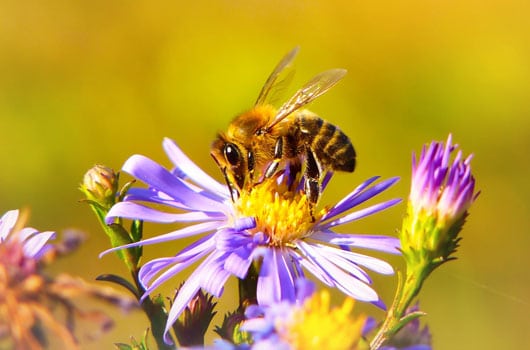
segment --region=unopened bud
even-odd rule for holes
[[[414,162],[411,189],[407,211],[407,215],[403,222],[401,237],[403,255],[409,264],[425,263],[435,267],[448,260],[457,248],[460,239],[458,235],[468,213],[467,211],[478,195],[475,191],[475,180],[471,172],[470,163],[471,157],[463,159],[460,150],[451,164],[450,159],[451,154],[456,148],[451,142],[451,135],[445,145],[441,142],[433,142],[429,148],[424,148],[418,162]]]
[[[199,290],[195,296],[190,302],[173,327],[180,345],[184,347],[204,344],[204,336],[209,326],[211,321],[216,313],[213,311],[216,304],[212,301],[213,297]]]
[[[95,165],[84,175],[83,182],[80,187],[81,191],[84,192],[88,199],[97,203],[108,209],[115,203],[118,190],[118,175],[111,169],[102,165]]]

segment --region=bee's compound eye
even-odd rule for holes
[[[224,155],[227,161],[232,165],[236,165],[240,163],[241,159],[240,153],[238,149],[234,144],[228,143],[224,146]]]

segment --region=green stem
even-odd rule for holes
[[[239,304],[240,308],[245,308],[249,305],[257,303],[256,295],[257,291],[257,282],[259,274],[259,266],[256,265],[259,263],[253,263],[250,267],[245,279],[239,279]]]
[[[408,265],[405,280],[402,279],[402,274],[398,273],[398,285],[393,303],[386,316],[385,320],[370,344],[370,350],[376,350],[380,347],[410,321],[424,314],[420,312],[409,314],[405,314],[414,299],[419,293],[425,280],[432,270],[431,266],[426,263],[413,264],[413,270]]]
[[[155,302],[149,296],[141,302],[141,307],[148,318],[151,326],[151,331],[156,342],[159,350],[169,350],[177,348],[173,345],[169,345],[164,342],[164,333],[167,320],[167,315],[164,309],[164,306],[162,302]],[[138,278],[138,268],[131,272],[131,273],[139,293],[138,295],[141,296],[145,293],[145,291]],[[171,336],[169,337],[173,340]]]
[[[147,297],[141,303],[141,307],[149,320],[152,332],[159,350],[166,350],[175,349],[175,346],[164,343],[164,333],[167,320],[167,314],[164,309],[163,301],[157,301]],[[108,209],[103,207],[96,203],[88,201],[102,227],[109,238],[113,247],[115,247],[133,242],[141,239],[141,223],[137,223],[133,224],[133,229],[140,232],[134,232],[134,238],[121,224],[121,220],[117,223],[110,225],[106,224],[105,219]],[[139,248],[128,248],[128,249],[116,251],[118,255],[126,265],[132,276],[137,290],[136,296],[140,303],[141,296],[146,292],[139,280],[138,276],[140,267],[138,263],[141,255],[141,251],[135,251]]]

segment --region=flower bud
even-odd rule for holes
[[[213,297],[199,290],[193,299],[189,303],[185,310],[173,326],[176,335],[180,345],[184,347],[204,344],[204,336],[208,328],[211,321],[216,313],[213,311],[216,304],[212,302]]]
[[[118,190],[118,175],[111,169],[102,165],[95,165],[84,175],[83,182],[80,187],[81,191],[84,192],[88,199],[97,203],[108,209],[115,203]]]
[[[470,163],[472,156],[462,159],[462,152],[459,150],[451,164],[450,155],[456,150],[457,146],[451,144],[451,134],[445,145],[441,142],[433,142],[428,148],[424,147],[417,163],[413,157],[411,190],[407,207],[407,214],[404,220],[400,239],[401,239],[403,254],[408,264],[424,263],[435,267],[448,260],[457,247],[460,239],[458,236],[467,215],[467,211],[478,195],[475,191],[475,180],[471,173]]]

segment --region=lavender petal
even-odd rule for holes
[[[137,203],[125,201],[115,204],[108,213],[106,219],[107,224],[112,223],[114,219],[118,217],[136,220],[141,220],[150,222],[165,223],[185,222],[218,220],[224,218],[223,213],[196,211],[198,212],[172,213],[163,212]]]
[[[230,195],[227,186],[220,183],[212,178],[193,162],[190,158],[186,156],[174,141],[166,137],[163,141],[163,147],[173,164],[179,168],[179,169],[196,183],[202,187],[214,193],[224,195],[222,196],[229,199]]]
[[[18,219],[19,214],[19,210],[10,210],[5,213],[0,219],[0,242],[6,240],[11,231],[15,225]]]
[[[148,158],[140,155],[132,155],[126,162],[121,169],[152,187],[156,189],[162,190],[171,197],[178,199],[185,205],[196,210],[217,211],[221,212],[226,208],[221,202],[215,201],[196,192],[190,189],[188,185],[176,177],[167,170],[155,162]]]
[[[164,242],[183,238],[207,232],[215,229],[219,227],[222,223],[216,221],[212,222],[206,222],[188,226],[178,230],[151,238],[117,247],[112,248],[100,253],[99,258],[111,252],[127,248]]]
[[[355,247],[375,250],[393,254],[399,254],[400,244],[399,239],[393,237],[378,235],[343,234],[345,233],[338,234],[331,231],[320,231],[314,233],[311,237],[316,240],[336,245],[345,245],[351,247]]]
[[[40,233],[33,229],[28,230],[35,231],[29,238],[25,240],[23,247],[24,255],[35,258],[39,258],[47,251],[52,247],[46,244],[51,239],[55,237],[55,232],[50,231],[40,232]],[[28,229],[22,229],[21,232]]]
[[[386,209],[402,201],[399,199],[393,199],[388,201],[371,206],[354,212],[332,221],[317,225],[318,228],[327,229],[335,226],[340,225],[366,217]]]

